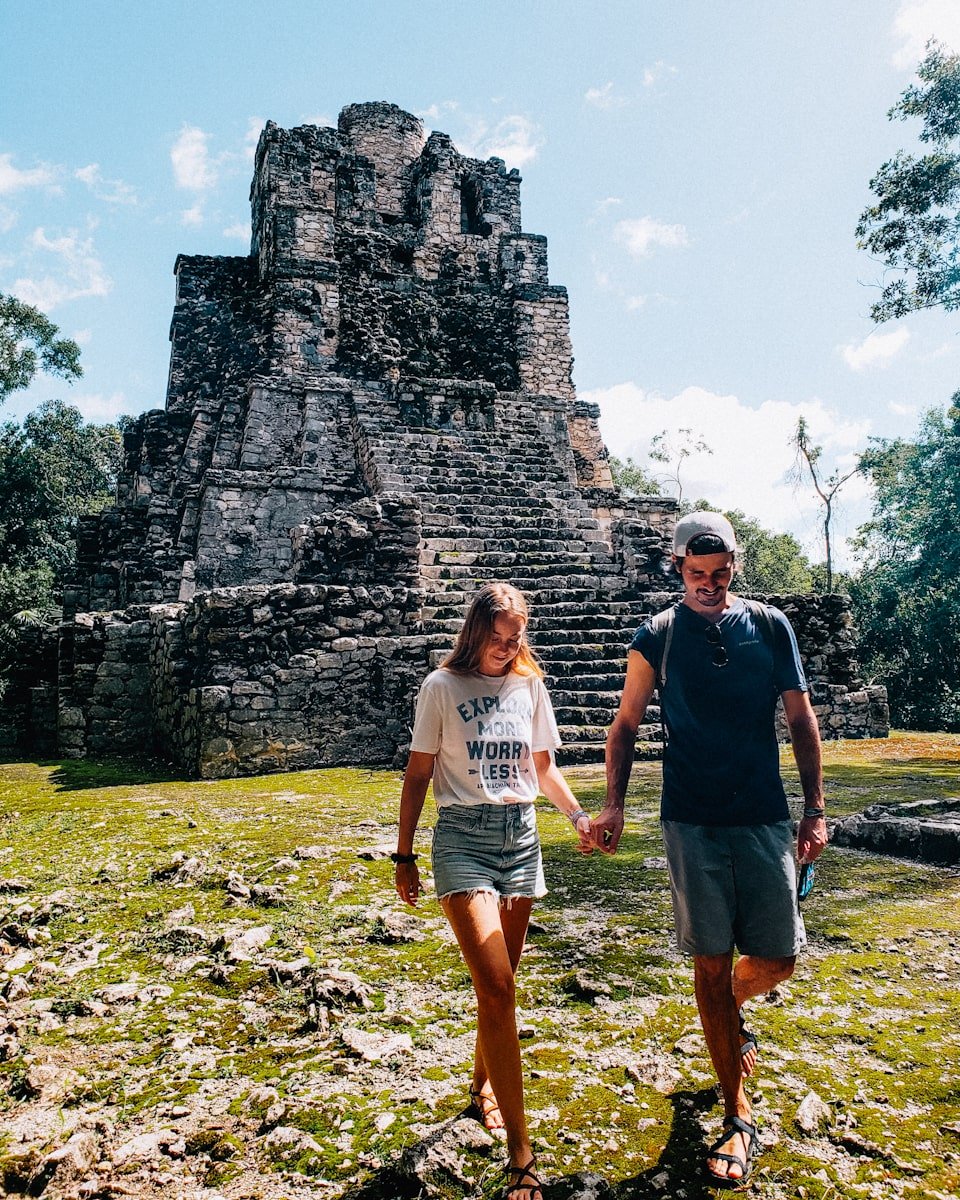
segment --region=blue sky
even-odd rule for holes
[[[790,529],[816,555],[816,505],[790,482],[789,434],[803,413],[830,463],[847,464],[870,436],[909,435],[923,410],[946,402],[960,383],[957,319],[927,312],[875,329],[867,315],[882,269],[855,247],[853,230],[875,170],[901,146],[914,147],[916,130],[884,115],[909,81],[929,35],[960,48],[960,4],[952,0],[809,0],[805,3],[627,0],[462,3],[458,0],[157,2],[0,0],[0,288],[37,304],[82,345],[85,377],[72,387],[46,380],[8,401],[0,415],[18,418],[49,396],[61,395],[97,421],[163,406],[176,254],[247,252],[252,151],[263,122],[334,124],[341,106],[361,100],[393,100],[476,156],[499,155],[522,171],[523,228],[549,236],[551,280],[569,287],[578,393],[601,404],[603,430],[612,452],[644,458],[657,432],[690,429],[714,450],[685,462],[684,492],[745,510],[771,528]],[[845,492],[840,531],[851,532],[869,509],[864,487],[857,480]]]

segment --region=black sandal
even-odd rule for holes
[[[746,1027],[742,1009],[738,1013],[739,1035],[741,1039],[740,1051],[741,1059],[752,1050],[756,1056],[759,1052],[759,1044],[756,1035]]]
[[[706,1157],[738,1165],[743,1173],[736,1177],[716,1174],[710,1167],[706,1166],[706,1173],[715,1187],[738,1187],[748,1181],[751,1172],[754,1147],[757,1137],[757,1126],[735,1115],[724,1120],[722,1134],[708,1150]],[[743,1134],[745,1145],[745,1157],[733,1154],[720,1152],[719,1148],[730,1140],[735,1133]]]
[[[503,1194],[503,1200],[508,1200],[512,1196],[520,1191],[527,1190],[535,1193],[539,1192],[542,1200],[543,1200],[542,1182],[532,1169],[536,1167],[536,1159],[532,1157],[525,1166],[507,1166],[506,1171],[508,1182]],[[517,1177],[511,1180],[513,1176]]]

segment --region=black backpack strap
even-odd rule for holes
[[[674,632],[676,615],[676,606],[673,605],[650,618],[650,626],[657,638],[661,648],[659,665],[657,673],[657,688],[662,691],[666,681],[666,667]]]

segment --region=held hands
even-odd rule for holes
[[[829,838],[825,819],[821,817],[804,817],[800,820],[797,842],[797,854],[798,860],[801,864],[815,861],[827,846]]]
[[[421,890],[419,871],[416,862],[413,863],[397,863],[395,870],[395,885],[397,893],[404,902],[416,907]]]
[[[591,820],[586,812],[581,811],[575,818],[571,817],[573,826],[578,838],[577,851],[584,854],[590,854],[594,849]]]
[[[616,851],[624,826],[624,817],[622,809],[605,807],[591,823],[591,832],[594,846],[603,853],[612,854]]]

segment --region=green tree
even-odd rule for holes
[[[632,456],[623,460],[611,455],[609,461],[614,483],[629,497],[656,495],[662,495],[660,483],[650,474]]]
[[[915,440],[877,440],[861,457],[862,467],[872,480],[875,492],[872,519],[859,530],[858,544],[867,559],[853,590],[864,662],[870,673],[887,685],[894,722],[906,728],[960,731],[960,447],[960,391],[946,411],[933,410],[924,417]]]
[[[682,471],[686,459],[694,454],[703,453],[712,455],[713,451],[703,438],[688,427],[682,427],[672,434],[667,430],[663,430],[651,439],[650,459],[663,465],[668,469],[655,477],[665,482],[675,485],[677,492],[677,501],[682,502],[683,494]]]
[[[56,606],[61,599],[60,577],[74,560],[77,517],[85,512],[97,511],[111,500],[119,461],[122,432],[114,425],[84,424],[80,411],[59,401],[49,401],[27,416],[21,425],[9,421],[0,426],[0,624],[10,621],[16,613],[26,611],[43,612]]]
[[[0,404],[13,392],[28,387],[39,370],[73,381],[83,375],[79,361],[80,349],[74,341],[59,337],[59,328],[37,308],[24,303],[12,296],[0,294]]]
[[[960,69],[960,56],[931,40],[917,73],[921,84],[908,87],[887,115],[892,119],[920,118],[923,124],[918,138],[931,149],[918,157],[902,151],[882,166],[869,184],[877,201],[863,211],[856,229],[858,245],[878,257],[896,276],[882,287],[880,299],[870,308],[873,319],[879,323],[919,309],[941,306],[948,311],[960,308]]]

